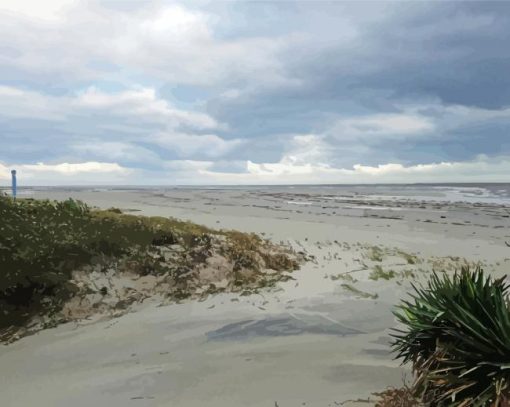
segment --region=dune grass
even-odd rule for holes
[[[74,270],[87,265],[101,265],[117,264],[120,258],[134,272],[141,274],[172,273],[184,279],[195,264],[205,261],[211,254],[213,240],[223,242],[222,254],[232,262],[234,270],[239,271],[246,268],[256,270],[263,267],[275,270],[292,270],[298,267],[297,261],[284,253],[273,250],[270,244],[256,235],[230,231],[217,231],[192,223],[169,218],[136,216],[122,213],[119,209],[99,210],[91,208],[81,202],[70,199],[62,202],[26,199],[15,201],[0,195],[0,329],[13,325],[19,325],[35,314],[54,311],[76,291],[70,281]],[[180,247],[182,254],[177,261],[164,261],[162,250],[176,245]],[[237,285],[243,285],[243,274],[239,272]]]

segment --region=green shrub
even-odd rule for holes
[[[415,291],[410,301],[403,301],[395,313],[396,317],[406,327],[394,334],[395,339],[393,346],[398,358],[412,363],[416,376],[413,392],[429,406],[507,406],[510,393],[509,387],[510,375],[510,312],[508,304],[508,286],[503,279],[495,280],[489,277],[479,268],[474,271],[465,268],[451,277],[445,273],[441,278],[435,273],[425,287],[413,287]]]

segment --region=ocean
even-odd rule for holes
[[[196,190],[221,190],[256,191],[273,193],[278,192],[290,194],[308,194],[336,200],[356,198],[366,200],[401,200],[451,202],[484,203],[506,205],[510,205],[510,183],[453,183],[449,184],[385,184],[341,185],[250,185],[228,186],[215,185],[193,186],[77,186],[18,186],[18,197],[28,197],[39,191],[94,191],[98,192],[132,190],[147,190],[164,192],[177,189]],[[10,186],[0,186],[0,191],[10,195]]]

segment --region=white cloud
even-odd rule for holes
[[[510,156],[492,157],[481,156],[474,160],[462,162],[443,162],[406,166],[396,163],[390,163],[374,166],[356,165],[349,169],[307,164],[298,165],[284,162],[272,163],[255,163],[248,160],[245,164],[245,171],[240,173],[214,171],[214,161],[178,160],[166,161],[159,170],[148,171],[137,168],[126,168],[116,163],[90,162],[77,163],[5,165],[0,163],[0,182],[7,186],[10,179],[10,169],[14,168],[18,170],[19,185],[92,185],[107,184],[138,185],[143,184],[162,185],[185,184],[196,185],[215,184],[219,185],[238,184],[315,184],[384,183],[449,182],[505,182],[510,171]]]
[[[117,163],[97,162],[82,162],[80,163],[69,163],[47,164],[42,163],[30,164],[15,164],[7,165],[0,163],[0,180],[10,180],[10,169],[17,169],[18,185],[64,185],[93,184],[105,184],[121,182],[125,183],[134,170],[123,167]]]
[[[150,7],[142,13],[119,16],[122,22],[110,40],[105,43],[104,56],[108,56],[117,63],[143,70],[171,82],[209,85],[216,82],[230,82],[245,78],[257,78],[260,82],[288,81],[278,58],[278,53],[288,44],[285,39],[258,37],[235,39],[219,39],[213,34],[212,27],[216,17],[175,4],[162,7]]]
[[[32,91],[23,90],[18,88],[0,85],[0,117],[15,118],[33,118],[47,120],[63,120],[65,116],[63,111],[66,104],[63,98],[61,99],[45,95]]]
[[[106,111],[111,115],[118,115],[122,116],[133,115],[144,119],[150,121],[163,123],[170,127],[174,127],[183,125],[201,129],[204,128],[214,128],[218,127],[218,123],[213,118],[206,114],[180,110],[173,107],[165,100],[158,98],[154,89],[150,88],[141,88],[113,93],[108,93],[100,90],[95,87],[90,87],[75,97],[71,102],[74,109],[79,110],[86,110],[102,112]]]
[[[294,184],[375,183],[458,182],[505,182],[510,171],[510,157],[506,156],[494,158],[480,156],[476,160],[463,162],[445,162],[405,166],[401,164],[391,163],[375,166],[354,165],[352,169],[338,168],[322,165],[305,164],[299,165],[284,162],[274,163],[254,163],[249,160],[246,164],[246,173],[220,173],[207,170],[199,171],[200,175],[204,176],[218,184]]]
[[[35,2],[31,0],[19,0],[11,1],[7,0],[0,3],[0,12],[14,16],[21,16],[37,20],[44,20],[55,21],[62,17],[62,16],[65,11],[73,2],[68,0],[46,0],[43,2]]]
[[[323,163],[329,161],[332,152],[331,147],[328,143],[324,141],[324,136],[313,134],[308,134],[304,135],[294,135],[286,144],[286,149],[281,161],[283,163],[294,165],[313,163]]]
[[[175,171],[182,175],[188,175],[192,177],[196,176],[197,171],[202,171],[210,169],[215,163],[211,161],[183,160],[173,160],[165,162],[164,166],[165,170]]]
[[[125,173],[130,172],[116,163],[86,162],[85,162],[83,163],[70,163],[50,164],[38,163],[34,165],[25,164],[20,166],[20,170],[28,170],[35,173],[44,172],[53,172],[68,175],[74,175],[80,173],[108,173],[112,172]]]
[[[59,120],[72,119],[73,115],[90,116],[101,116],[110,118],[130,118],[164,125],[170,128],[184,126],[199,129],[208,129],[221,127],[213,117],[203,113],[183,110],[173,107],[165,100],[157,97],[155,90],[150,88],[138,88],[124,91],[108,93],[100,90],[95,87],[90,87],[83,91],[70,96],[51,96],[40,93],[7,86],[0,86],[0,117],[17,118],[22,117],[49,120]],[[93,121],[89,124],[102,124]]]
[[[466,106],[453,104],[447,105],[438,100],[433,101],[425,102],[411,106],[406,106],[406,109],[413,114],[422,115],[428,115],[430,119],[434,121],[436,127],[445,130],[457,129],[469,125],[476,123],[481,123],[494,122],[499,120],[510,121],[510,107],[505,107],[498,109],[489,109],[471,106]]]
[[[153,164],[162,162],[161,158],[154,152],[148,149],[131,143],[121,142],[112,142],[92,139],[85,142],[80,142],[70,145],[73,155],[84,158],[93,156],[92,157],[115,161],[124,161],[142,163],[149,163]]]
[[[286,48],[289,40],[261,36],[245,38],[220,39],[214,35],[213,28],[219,18],[172,2],[168,3],[150,2],[143,7],[133,8],[128,12],[119,8],[103,6],[98,1],[79,1],[66,3],[66,7],[60,7],[60,1],[45,9],[46,2],[38,2],[30,9],[28,2],[22,1],[20,5],[0,8],[0,49],[8,49],[13,52],[0,52],[0,63],[5,67],[10,67],[13,74],[19,76],[26,72],[34,80],[38,78],[58,77],[62,80],[101,80],[130,81],[130,77],[145,75],[169,82],[208,85],[220,82],[233,82],[249,78],[252,82],[255,78],[264,83],[285,82],[289,79],[278,57],[279,53]]]
[[[437,151],[441,149],[441,140],[451,140],[458,143],[455,139],[465,133],[469,136],[475,128],[478,132],[487,131],[486,137],[503,137],[500,133],[482,129],[488,126],[510,124],[510,108],[488,109],[457,105],[447,105],[437,100],[420,103],[394,106],[401,112],[345,117],[334,120],[331,125],[326,124],[324,131],[311,138],[303,139],[302,147],[297,148],[295,143],[291,143],[294,147],[286,151],[284,159],[294,163],[310,163],[315,165],[350,166],[357,161],[397,162],[401,159],[403,150],[397,146],[399,141],[409,150],[416,143],[434,144]],[[464,160],[472,159],[469,150],[477,147],[466,146],[463,152]],[[450,161],[445,150],[440,157],[445,161]],[[301,160],[292,160],[295,151],[298,151],[297,157],[303,156]],[[416,153],[406,155],[411,162]],[[385,145],[386,142],[391,143],[393,150]]]
[[[197,135],[174,132],[165,132],[152,136],[147,140],[164,148],[172,151],[183,157],[188,157],[198,155],[212,158],[216,158],[224,155],[230,152],[244,143],[243,140],[237,139],[225,140],[213,134]]]
[[[177,109],[165,100],[158,97],[154,89],[148,88],[138,88],[109,93],[94,87],[90,87],[73,95],[52,96],[7,86],[0,86],[0,120],[22,119],[36,119],[51,123],[52,140],[60,142],[58,147],[70,153],[71,160],[94,158],[135,161],[147,160],[153,164],[160,162],[159,152],[187,159],[204,158],[218,158],[229,153],[244,143],[242,139],[224,139],[215,134],[194,134],[206,130],[226,130],[226,126],[218,122],[210,115],[200,112]],[[30,133],[27,138],[33,138],[37,145],[44,146],[39,135]]]

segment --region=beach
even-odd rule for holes
[[[486,186],[426,187],[366,186],[208,187],[29,188],[20,190],[20,197],[63,199],[71,197],[101,208],[117,207],[126,213],[171,217],[188,220],[214,228],[253,232],[304,254],[309,260],[291,275],[295,279],[278,283],[276,287],[253,295],[227,294],[213,295],[204,300],[162,305],[156,300],[147,300],[133,308],[133,312],[110,320],[73,322],[42,331],[0,348],[0,386],[5,406],[219,406],[275,406],[284,407],[303,406],[372,405],[374,394],[390,386],[401,386],[410,371],[395,361],[390,351],[391,331],[396,325],[392,310],[410,290],[411,284],[426,281],[431,272],[452,272],[464,265],[480,265],[492,275],[503,276],[510,266],[510,202],[507,185]]]

